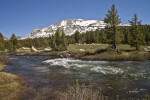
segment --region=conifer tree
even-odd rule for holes
[[[77,31],[75,33],[75,41],[76,43],[80,43],[80,33],[81,32]]]
[[[16,51],[16,50],[18,47],[18,41],[15,35],[16,34],[12,34],[10,41],[11,41],[12,45],[12,46],[11,50]]]
[[[28,39],[28,44],[27,45],[30,49],[32,47],[32,43],[31,39]]]
[[[52,50],[56,50],[57,48],[56,44],[56,40],[55,35],[51,35],[50,37],[49,35],[49,41],[50,39],[49,44],[52,49]]]
[[[106,14],[106,18],[104,20],[105,23],[107,23],[107,29],[106,27],[107,32],[106,30],[107,34],[107,39],[108,37],[109,41],[112,45],[114,49],[118,51],[117,43],[120,42],[116,39],[120,36],[117,34],[119,34],[118,30],[118,26],[121,22],[121,19],[119,17],[118,12],[114,4],[111,6],[111,10],[108,9],[108,14]]]
[[[64,50],[67,50],[66,37],[66,35],[63,29],[62,32],[61,36],[62,42],[62,48],[64,48]]]
[[[4,50],[5,48],[4,42],[5,44],[4,39],[2,33],[0,33],[0,50]]]
[[[0,35],[0,42],[3,42],[4,44],[4,38],[1,32]]]
[[[7,49],[11,51],[13,47],[11,41],[5,41],[5,49]]]
[[[60,30],[58,29],[55,34],[55,41],[57,49],[56,47],[56,49],[59,50],[60,48],[61,43]]]
[[[131,25],[130,31],[130,35],[131,39],[130,40],[130,44],[131,46],[136,48],[136,50],[139,50],[141,43],[142,45],[143,35],[141,31],[141,21],[138,21],[138,19],[137,14],[134,14],[134,17],[130,20],[132,21],[129,21]]]
[[[0,50],[5,50],[5,48],[4,44],[0,42]]]

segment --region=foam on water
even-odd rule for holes
[[[100,72],[104,74],[115,74],[121,73],[125,72],[121,69],[119,68],[109,67],[111,66],[106,67],[98,66],[99,67],[95,67],[91,68],[91,70],[96,72]]]
[[[34,70],[38,72],[49,72],[50,70],[46,67],[35,67],[31,69]]]
[[[102,61],[87,61],[79,60],[68,58],[55,58],[57,59],[52,59],[44,61],[42,62],[45,63],[49,64],[52,66],[50,67],[57,66],[58,66],[66,68],[71,68],[80,70],[82,68],[86,69],[86,71],[95,72],[105,74],[125,74],[122,76],[126,77],[127,74],[132,77],[136,79],[138,79],[138,77],[142,77],[144,78],[148,77],[146,76],[149,71],[142,69],[141,69],[140,65],[139,65],[135,67],[131,66],[130,63],[131,62],[127,62],[130,64],[128,65],[125,63],[114,62]]]
[[[43,61],[43,63],[47,63],[53,66],[61,66],[67,68],[72,68],[70,67],[79,68],[88,68],[92,71],[99,72],[105,74],[112,74],[123,73],[123,70],[119,68],[115,68],[112,66],[105,66],[103,65],[109,62],[105,61],[85,61],[72,59],[62,58],[56,58],[58,59],[54,59]]]

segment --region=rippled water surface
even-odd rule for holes
[[[115,97],[118,95],[122,98],[128,99],[129,98],[136,98],[134,99],[141,98],[146,98],[144,97],[150,94],[150,62],[148,61],[139,62],[131,61],[116,62],[102,61],[87,61],[77,60],[69,58],[68,59],[64,58],[55,58],[47,56],[10,56],[11,60],[11,64],[9,65],[5,71],[11,73],[24,77],[25,81],[27,82],[26,85],[34,89],[38,89],[45,88],[50,90],[61,89],[65,88],[68,84],[72,84],[75,80],[79,80],[82,83],[89,83],[89,79],[91,83],[97,90],[101,89],[103,95],[109,96],[111,98]]]

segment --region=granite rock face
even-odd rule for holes
[[[105,28],[106,24],[103,20],[93,20],[77,19],[68,19],[66,20],[62,20],[64,21],[57,22],[50,26],[42,28],[36,29],[33,30],[32,33],[24,37],[19,38],[22,39],[36,38],[45,37],[49,37],[49,35],[55,34],[55,33],[57,29],[61,30],[65,30],[64,31],[66,35],[70,35],[74,34],[77,30],[81,33],[84,33],[88,31],[95,31],[97,29],[101,29]],[[129,24],[121,24],[121,26],[129,26]]]

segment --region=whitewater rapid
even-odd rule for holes
[[[85,68],[85,67],[90,69],[92,71],[99,72],[105,74],[112,74],[123,73],[124,71],[122,69],[113,67],[114,66],[107,66],[106,68],[105,64],[109,62],[105,61],[86,61],[73,59],[67,58],[55,58],[57,59],[52,59],[44,61],[42,62],[45,63],[50,64],[52,66],[60,66],[66,68],[71,68],[73,67],[74,69],[79,68]]]
[[[90,70],[91,71],[104,74],[127,74],[131,76],[138,77],[138,76],[142,77],[140,76],[144,77],[145,73],[147,73],[147,71],[145,70],[141,70],[141,67],[139,66],[138,65],[136,69],[131,66],[127,64],[122,62],[122,63],[115,62],[111,62],[111,63],[108,61],[87,61],[75,59],[67,58],[54,58],[56,59],[51,59],[43,61],[43,63],[48,64],[50,64],[51,67],[56,66],[67,68],[80,69],[81,69],[85,68]],[[121,67],[117,67],[118,65],[116,66],[116,64],[120,64],[119,66]]]

